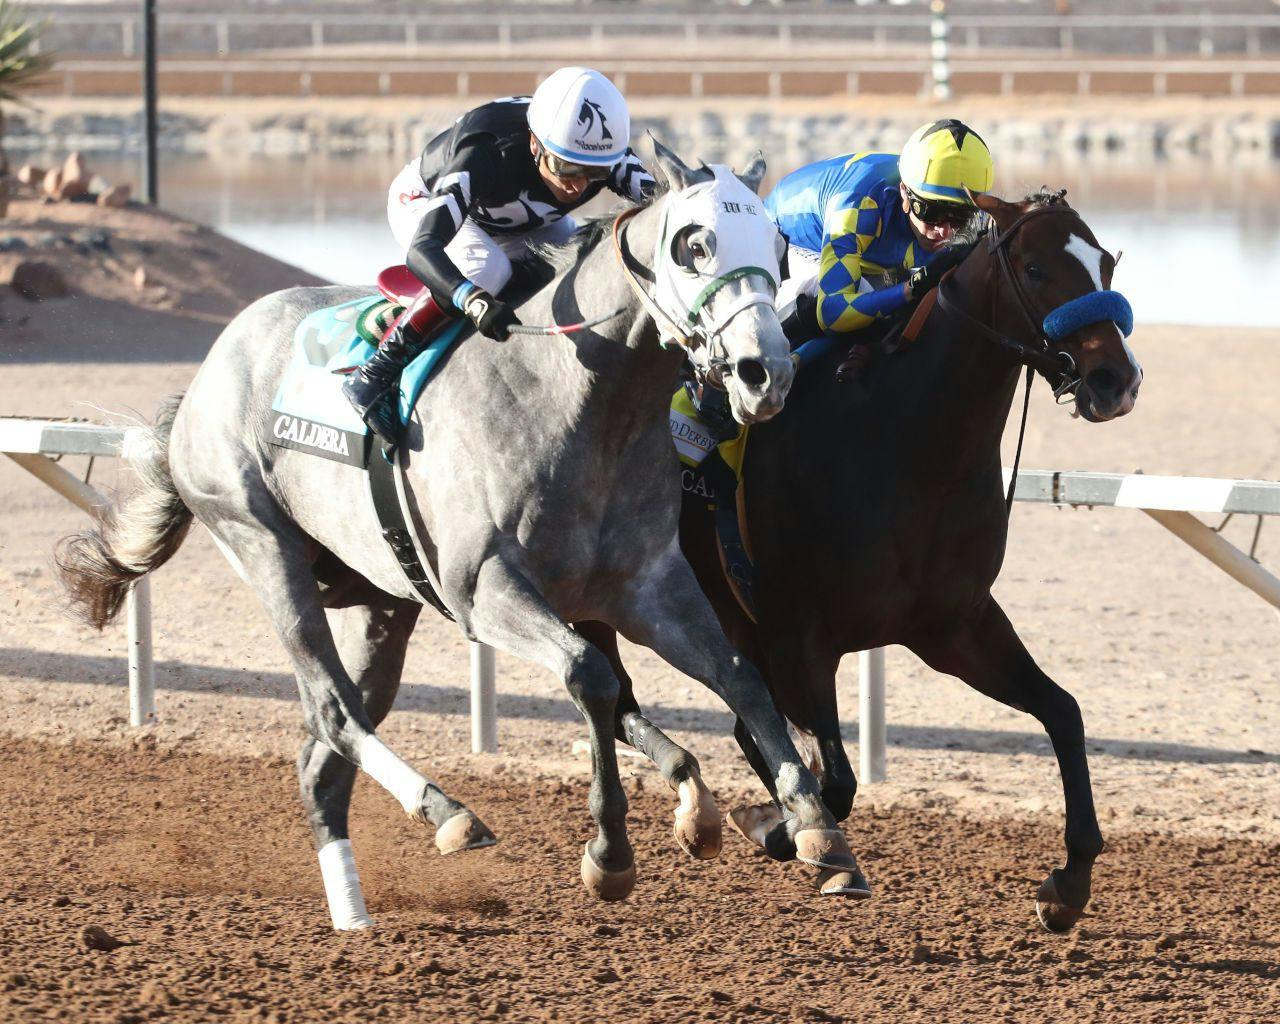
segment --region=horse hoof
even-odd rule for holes
[[[764,848],[766,835],[784,819],[780,810],[775,804],[759,804],[732,809],[729,814],[730,825],[745,838],[759,847]]]
[[[598,899],[608,902],[625,900],[635,887],[636,875],[634,862],[627,868],[621,871],[609,871],[599,866],[591,855],[588,844],[584,851],[581,867],[581,876],[584,884],[589,892]]]
[[[1083,915],[1083,909],[1071,907],[1062,902],[1051,874],[1040,887],[1036,897],[1036,914],[1041,924],[1047,931],[1057,934],[1069,933]]]
[[[461,811],[448,819],[436,832],[435,842],[441,854],[448,854],[491,846],[497,842],[496,838],[474,813],[467,811]]]
[[[812,828],[796,831],[794,838],[797,859],[812,866],[840,871],[857,872],[857,865],[843,833],[840,829],[823,829]]]
[[[674,835],[678,844],[684,852],[695,859],[708,860],[717,858],[722,846],[722,827],[721,816],[712,794],[699,777],[695,775],[680,783],[677,790],[680,802],[675,814]]]
[[[868,899],[872,895],[870,886],[859,869],[849,870],[822,869],[814,882],[822,895],[838,895],[858,900]]]

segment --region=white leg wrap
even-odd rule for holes
[[[374,923],[367,911],[356,867],[351,843],[348,838],[327,843],[318,853],[318,857],[334,930],[349,930],[370,928]]]
[[[393,795],[409,815],[415,816],[421,804],[428,782],[425,777],[396,754],[372,733],[362,741],[359,752],[361,768]]]

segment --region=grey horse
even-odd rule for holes
[[[775,846],[830,874],[858,869],[758,672],[730,646],[678,545],[680,486],[666,414],[686,342],[695,361],[724,379],[740,422],[765,420],[780,410],[794,373],[773,301],[783,242],[755,194],[765,166],[759,155],[740,178],[723,166],[691,168],[656,144],[666,194],[609,233],[600,225],[579,235],[551,281],[518,308],[524,324],[575,323],[621,312],[594,329],[558,337],[514,337],[504,345],[464,338],[432,381],[408,431],[406,480],[441,597],[465,636],[542,665],[560,677],[589,725],[593,775],[589,803],[598,831],[585,847],[581,870],[588,891],[605,900],[626,898],[634,886],[635,870],[614,746],[615,733],[652,758],[680,798],[675,834],[691,855],[714,858],[720,847],[721,817],[693,759],[631,705],[618,709],[619,682],[607,658],[573,623],[605,623],[714,690],[746,725],[772,772],[783,813]],[[442,853],[494,843],[480,819],[393,752],[373,731],[392,706],[421,600],[380,535],[361,470],[270,445],[266,423],[298,323],[310,313],[364,294],[348,287],[293,289],[264,297],[236,317],[212,348],[185,395],[160,411],[139,491],[106,513],[98,529],[66,539],[58,555],[64,581],[88,621],[100,627],[117,611],[130,585],[174,554],[193,517],[202,522],[263,603],[295,669],[309,738],[299,754],[299,777],[336,928],[369,926],[348,837],[347,808],[358,767],[389,790],[413,818],[433,824]]]

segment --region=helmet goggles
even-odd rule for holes
[[[569,179],[585,179],[589,181],[603,181],[609,179],[614,169],[612,165],[588,165],[575,163],[561,158],[551,153],[539,141],[539,154],[549,173],[558,178]]]
[[[925,223],[930,224],[946,223],[956,227],[964,226],[976,212],[976,208],[968,204],[939,201],[921,197],[908,187],[906,188],[909,207],[912,214]]]

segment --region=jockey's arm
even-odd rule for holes
[[[859,207],[840,210],[832,215],[825,226],[818,281],[817,316],[819,324],[824,331],[835,334],[857,331],[891,314],[908,303],[909,297],[906,284],[897,284],[867,292],[859,291],[864,272],[864,253],[876,237],[881,214],[873,199],[865,198]]]
[[[615,166],[608,184],[609,189],[624,199],[629,199],[637,203],[648,203],[656,190],[656,182],[632,149],[628,148],[619,163]]]
[[[460,148],[446,167],[441,170],[432,190],[427,212],[421,219],[406,256],[406,263],[415,276],[426,286],[441,309],[452,314],[462,309],[455,298],[462,299],[469,283],[445,252],[464,222],[472,205],[473,197],[496,172],[497,159],[483,140]]]

